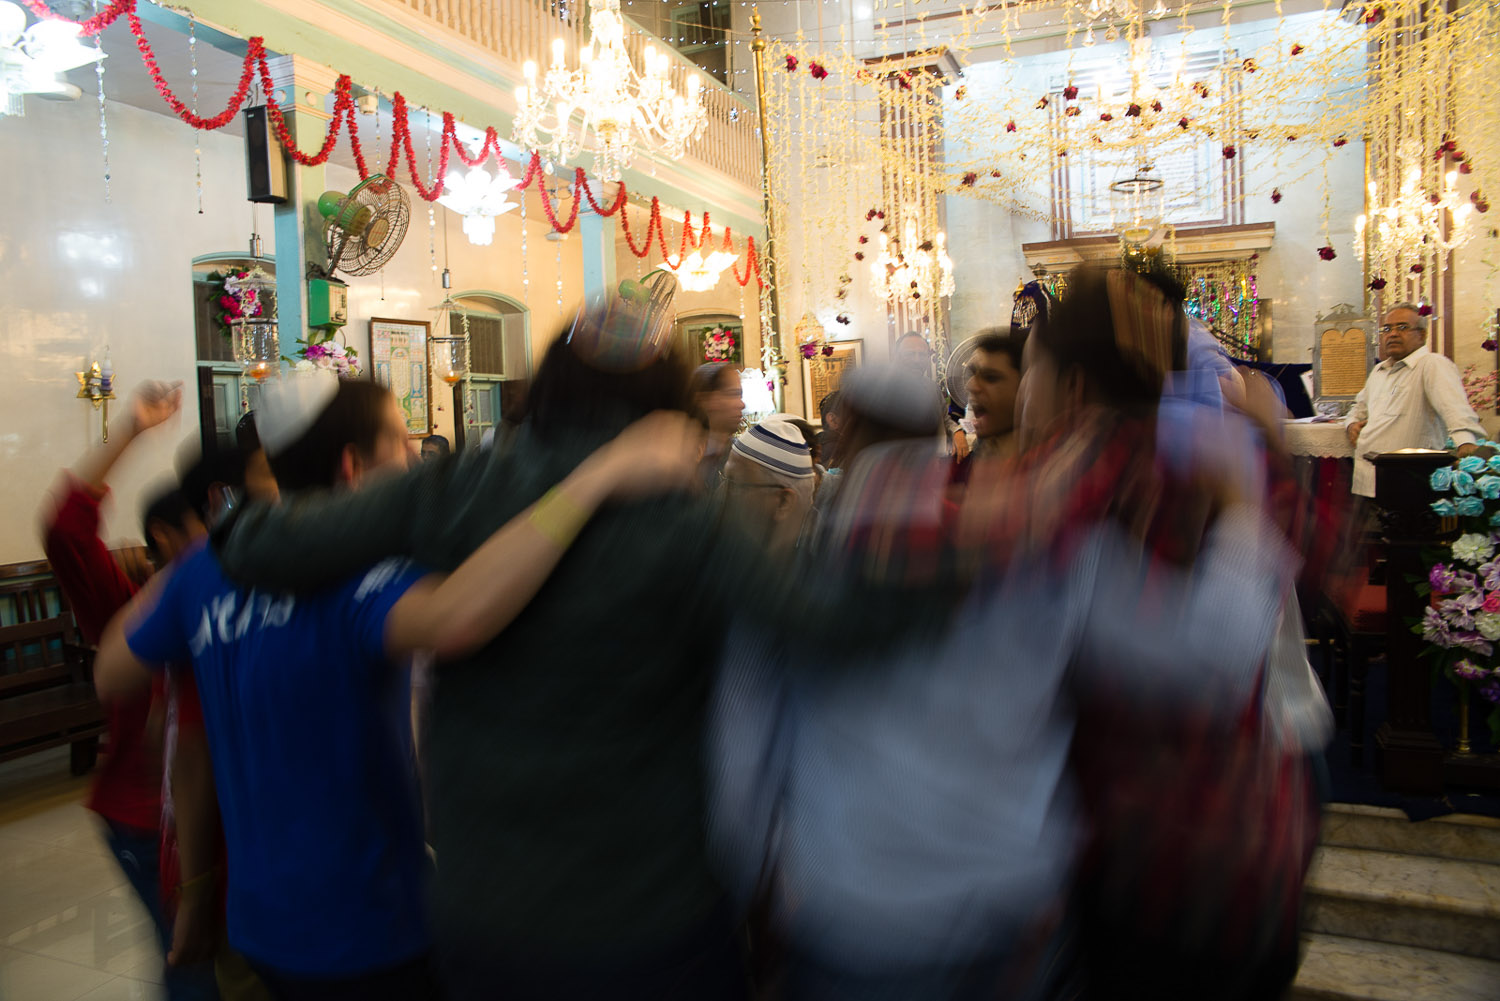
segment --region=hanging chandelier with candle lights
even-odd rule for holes
[[[870,264],[872,289],[876,295],[893,303],[908,301],[932,302],[938,298],[951,296],[954,290],[953,263],[946,250],[946,234],[941,231],[930,237],[920,233],[915,212],[906,212],[899,237],[890,239],[883,229],[878,235],[878,252]]]
[[[563,39],[553,41],[552,65],[539,81],[535,62],[527,61],[523,68],[526,83],[516,89],[517,111],[512,139],[526,149],[535,149],[562,164],[587,151],[595,156],[595,173],[604,181],[618,181],[640,150],[676,159],[685,154],[688,144],[700,134],[707,121],[699,72],[687,69],[683,93],[672,82],[674,63],[669,55],[652,45],[645,46],[643,71],[637,72],[626,44],[626,29],[617,0],[590,0],[590,38],[580,52],[578,69],[567,68]]]
[[[1405,159],[1410,164],[1390,201],[1380,205],[1377,184],[1372,180],[1368,185],[1371,209],[1356,219],[1354,247],[1357,256],[1369,266],[1372,272],[1399,275],[1410,272],[1420,274],[1432,262],[1441,270],[1446,267],[1448,253],[1464,245],[1473,235],[1469,222],[1474,206],[1459,193],[1457,170],[1450,170],[1446,174],[1425,168],[1411,155]]]

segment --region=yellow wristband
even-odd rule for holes
[[[574,540],[587,522],[590,516],[571,501],[561,489],[555,486],[551,489],[533,506],[529,519],[537,530],[560,547],[566,549]]]

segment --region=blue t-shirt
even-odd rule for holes
[[[410,758],[409,677],[384,656],[384,623],[393,605],[421,575],[403,563],[385,562],[344,584],[307,595],[274,594],[238,587],[225,577],[213,552],[205,547],[179,563],[153,611],[127,630],[127,644],[139,659],[152,663],[192,660],[204,716],[228,853],[227,927],[230,944],[249,958],[290,975],[340,977],[390,967],[419,955],[430,947],[425,917],[425,853],[420,805]]]

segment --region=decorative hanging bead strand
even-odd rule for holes
[[[112,200],[111,191],[111,173],[109,155],[109,143],[105,103],[106,99],[104,84],[104,54],[99,36],[95,33],[95,45],[96,53],[95,68],[97,83],[99,118],[99,130],[101,144],[105,201],[109,204]],[[93,0],[94,18],[90,21],[97,21],[99,17],[99,0]]]
[[[196,22],[191,10],[187,15],[188,19],[191,72],[192,110],[196,118],[198,113],[198,98],[199,94],[198,73],[196,58]],[[195,185],[198,215],[204,214],[203,201],[202,150],[201,129],[194,128]]]

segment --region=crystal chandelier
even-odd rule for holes
[[[1102,21],[1107,23],[1105,34],[1106,41],[1113,42],[1119,39],[1118,22],[1129,22],[1137,25],[1147,17],[1158,20],[1170,13],[1163,0],[1155,0],[1155,5],[1148,13],[1144,9],[1144,0],[1090,0],[1082,9],[1088,24],[1088,29],[1083,44],[1091,47],[1094,43],[1094,22]]]
[[[1371,181],[1368,189],[1372,206],[1368,216],[1363,214],[1356,218],[1354,248],[1360,260],[1365,262],[1367,236],[1369,264],[1376,270],[1387,267],[1397,274],[1409,268],[1419,272],[1428,257],[1435,254],[1440,258],[1468,242],[1473,234],[1468,224],[1473,205],[1458,194],[1458,171],[1447,171],[1440,194],[1426,191],[1423,167],[1415,164],[1408,169],[1395,196],[1388,204],[1378,205],[1376,182]]]
[[[444,182],[445,193],[437,202],[463,216],[463,231],[471,244],[486,246],[492,243],[495,231],[495,218],[518,207],[518,203],[508,200],[508,193],[521,183],[502,166],[493,176],[482,167],[476,167],[462,174],[455,171],[448,174]]]
[[[895,303],[905,301],[930,302],[939,297],[951,296],[954,290],[951,260],[946,251],[946,234],[939,231],[934,238],[919,238],[916,213],[908,211],[904,218],[900,238],[890,240],[883,230],[878,236],[878,254],[871,263],[871,286],[876,295]]]
[[[517,107],[513,140],[524,148],[538,150],[559,162],[568,162],[585,150],[595,155],[595,172],[603,181],[617,181],[641,148],[675,160],[685,154],[687,144],[700,133],[708,120],[701,93],[701,77],[695,72],[688,74],[686,94],[678,94],[670,82],[672,59],[651,45],[645,47],[643,73],[637,73],[626,46],[625,27],[617,0],[590,0],[591,37],[579,56],[579,68],[570,71],[565,64],[563,39],[553,40],[552,64],[539,84],[536,63],[527,60],[523,68],[526,83],[516,89]]]

